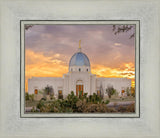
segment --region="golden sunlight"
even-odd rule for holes
[[[28,89],[28,79],[32,77],[62,77],[64,73],[67,73],[68,71],[68,64],[64,63],[62,59],[61,61],[61,56],[60,54],[56,54],[52,56],[45,56],[41,53],[36,53],[30,50],[27,50],[26,48],[25,59],[26,59],[25,64],[26,62],[25,69],[25,90],[27,93]],[[95,64],[92,63],[91,69],[93,74],[95,74],[99,77],[125,77],[131,79],[132,79],[132,87],[135,87],[135,71],[134,64],[130,62],[131,63],[123,63],[120,68],[113,68],[107,67],[103,65]]]

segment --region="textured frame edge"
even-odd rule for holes
[[[20,63],[20,88],[20,117],[23,118],[140,118],[140,20],[20,20],[20,56],[21,54]],[[96,114],[98,113],[90,114],[77,114],[77,113],[67,114],[59,113],[61,114],[54,113],[40,114],[42,113],[37,114],[33,113],[35,114],[28,113],[26,114],[24,113],[25,109],[24,108],[25,104],[24,98],[25,100],[25,94],[24,96],[25,90],[25,55],[24,32],[24,25],[27,24],[107,24],[134,24],[136,25],[136,29],[135,46],[135,76],[136,100],[135,109],[136,107],[136,113],[130,114],[121,114],[123,113],[117,114]]]

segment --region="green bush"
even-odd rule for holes
[[[79,100],[76,102],[77,112],[83,112],[86,106],[86,99],[82,100]]]
[[[102,97],[97,95],[98,94],[93,93],[93,95],[90,95],[87,99],[86,97],[87,101],[87,102],[94,103],[94,104],[101,103],[102,103]]]
[[[135,87],[131,87],[131,94],[134,98],[135,96]]]
[[[32,107],[31,112],[40,112],[34,107]]]
[[[112,95],[116,93],[116,89],[113,88],[113,86],[108,86],[107,90],[106,88],[106,93],[107,93],[109,98],[111,98]]]
[[[30,94],[29,96],[29,100],[32,101],[34,101],[34,94]]]
[[[61,93],[59,96],[58,94],[58,99],[63,99],[63,95]]]
[[[107,100],[106,99],[105,104],[109,104],[109,102],[111,101]]]
[[[107,108],[106,103],[107,105],[110,101],[109,100],[103,101],[103,99],[99,96],[94,93],[93,95],[89,95],[87,98],[87,93],[84,93],[84,95],[78,96],[75,95],[73,91],[64,99],[53,99],[52,101],[48,101],[40,100],[38,104],[37,105],[37,109],[39,109],[41,113],[42,112],[46,112],[63,113],[73,113],[71,112],[78,113],[91,113],[95,112],[99,113],[110,112],[118,112],[113,109],[111,109]],[[131,110],[130,108],[127,110]]]
[[[75,96],[73,91],[72,90],[71,94],[68,95],[66,99],[66,101],[67,105],[73,109],[73,111],[77,111],[77,109],[76,104],[79,99],[76,95]]]
[[[41,100],[46,101],[46,97],[42,97],[44,98],[41,98]]]
[[[50,96],[50,100],[53,100],[54,98],[54,94],[51,94]]]
[[[130,94],[134,97],[135,97],[135,93]]]
[[[41,101],[37,104],[37,108],[40,109],[43,107],[45,107],[44,101],[43,100],[39,100]]]
[[[130,96],[131,94],[131,88],[127,87],[125,91],[127,92],[127,96]]]
[[[29,94],[28,93],[29,92],[25,93],[25,100],[28,101],[29,99]]]
[[[99,113],[99,112],[103,113],[107,111],[107,107],[106,104],[93,104],[90,103],[86,104],[86,105],[83,111],[83,112],[88,113]]]

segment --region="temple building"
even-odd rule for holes
[[[98,77],[94,74],[91,73],[91,67],[89,59],[86,54],[85,54],[81,51],[81,47],[79,43],[79,47],[78,50],[71,58],[69,64],[69,68],[68,73],[63,75],[63,77],[32,77],[32,78],[28,80],[28,93],[31,94],[40,95],[40,93],[46,86],[50,86],[53,88],[54,96],[57,97],[62,94],[64,98],[72,91],[78,96],[80,90],[82,93],[88,93],[88,95],[93,95],[91,94],[96,93],[100,95],[107,96],[106,91],[106,90],[109,86],[113,86],[113,87],[118,93],[120,95],[124,92],[127,87],[131,87],[131,79],[123,78],[114,78]]]

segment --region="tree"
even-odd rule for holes
[[[32,101],[34,101],[34,94],[30,94],[29,96],[29,100]]]
[[[115,35],[119,34],[120,33],[128,32],[129,31],[134,30],[134,25],[113,25],[113,31]],[[135,38],[135,32],[133,31],[134,32],[130,35],[129,39],[133,38],[134,36]]]
[[[126,88],[127,96],[129,96],[131,95],[131,88],[128,87]]]
[[[25,93],[25,100],[28,101],[29,99],[29,94],[28,93],[29,92]]]
[[[116,89],[113,88],[113,86],[108,86],[106,90],[106,94],[107,93],[109,98],[111,98],[112,95],[116,93]]]
[[[25,30],[27,30],[32,27],[34,26],[32,25],[26,25],[24,26]]]
[[[135,96],[135,87],[131,87],[131,94],[134,98]]]
[[[44,92],[48,95],[49,95],[53,94],[53,90],[52,86],[49,86],[47,85],[44,90]]]
[[[50,95],[50,97],[53,97],[54,94],[52,86],[47,85],[44,89],[44,93],[43,94],[44,98],[46,98],[46,95]]]

